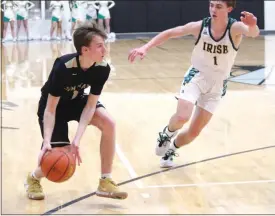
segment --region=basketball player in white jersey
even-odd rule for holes
[[[199,21],[190,22],[185,25],[163,31],[142,47],[132,50],[128,57],[129,61],[133,62],[138,55],[143,59],[149,49],[159,45],[168,39],[187,35],[191,35],[195,37],[195,46],[191,58],[191,65],[183,81],[178,99],[178,103],[176,112],[170,119],[169,124],[159,134],[156,147],[156,155],[161,156],[160,167],[167,168],[173,166],[173,157],[176,156],[175,150],[193,141],[200,133],[209,122],[221,98],[225,94],[226,80],[228,77],[242,39],[243,35],[250,37],[255,37],[259,35],[259,29],[257,25],[257,19],[253,14],[246,11],[242,12],[241,21],[235,20],[227,16],[235,8],[236,0],[210,0],[209,7],[210,17]],[[191,119],[190,127],[176,135],[178,130]],[[191,118],[192,112],[195,105],[197,106],[192,119]]]

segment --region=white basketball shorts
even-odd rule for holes
[[[188,101],[196,105],[213,114],[219,103],[222,97],[226,92],[226,82],[222,79],[218,79],[216,76],[213,80],[213,77],[208,77],[196,69],[192,67],[190,67],[185,76],[182,84],[178,98]]]

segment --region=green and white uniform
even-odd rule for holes
[[[78,20],[82,22],[84,22],[86,19],[87,2],[88,1],[73,1],[72,14],[72,22],[76,22]]]
[[[4,11],[3,21],[6,22],[14,21],[15,19],[15,11],[17,10],[17,6],[16,3],[9,1],[3,1],[2,3],[4,6],[3,12]]]
[[[221,98],[226,93],[226,80],[229,75],[237,54],[238,49],[234,45],[231,37],[230,30],[231,26],[237,20],[229,18],[227,27],[222,37],[218,40],[214,39],[211,33],[211,18],[204,18],[198,39],[197,40],[191,56],[191,66],[185,75],[181,89],[179,98],[189,101],[212,113],[213,113]]]
[[[98,13],[98,17],[96,18],[101,19],[110,19],[110,13],[109,9],[111,9],[115,4],[115,2],[113,1],[97,1],[93,2],[93,4],[96,9],[99,9]],[[99,4],[99,6],[95,5],[98,4]],[[111,3],[111,5],[108,4]]]
[[[28,11],[35,6],[34,3],[33,3],[29,1],[16,1],[16,3],[18,7],[17,11],[16,12],[17,18],[16,16],[17,20],[27,20],[28,18]]]
[[[57,22],[62,21],[62,9],[63,5],[61,1],[51,1],[50,4],[50,8],[52,11],[52,20],[53,22]]]
[[[88,20],[97,19],[97,13],[96,8],[95,8],[93,3],[91,2],[93,1],[87,1],[87,10],[86,19]]]

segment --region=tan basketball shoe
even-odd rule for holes
[[[29,173],[26,180],[25,184],[25,188],[26,188],[28,198],[31,199],[36,200],[40,200],[44,199],[45,195],[44,195],[42,187],[39,180],[34,179],[31,175],[31,173]]]
[[[129,195],[125,192],[121,192],[119,189],[119,188],[112,179],[108,178],[104,178],[106,179],[100,179],[99,181],[99,185],[97,190],[96,193],[97,196],[109,198],[118,199],[126,199],[128,196]]]

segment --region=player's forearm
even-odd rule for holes
[[[260,31],[258,26],[257,25],[253,26],[248,26],[248,30],[249,28],[247,36],[252,37],[257,37],[259,35]]]
[[[153,38],[146,44],[143,46],[147,49],[145,50],[148,50],[161,44],[167,40],[169,39],[169,31],[167,30],[165,31],[164,31],[159,34]]]
[[[85,107],[82,112],[81,116],[77,130],[74,140],[75,143],[79,144],[82,137],[89,123],[90,123],[95,112],[95,108]]]
[[[46,110],[45,109],[44,116],[44,125],[43,123],[44,127],[44,142],[46,142],[50,143],[52,134],[54,128],[55,122],[55,113],[50,112]]]

